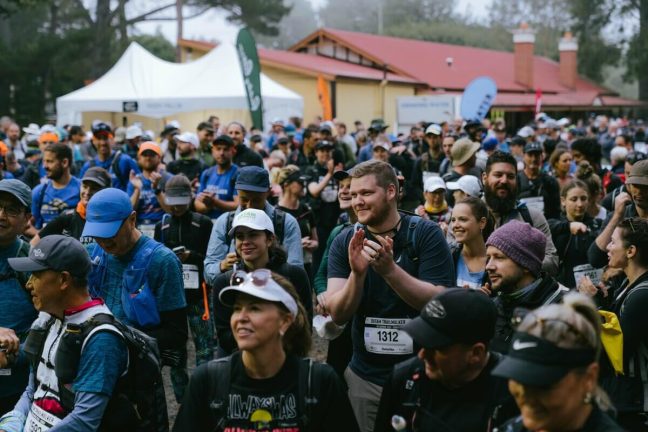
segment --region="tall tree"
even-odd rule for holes
[[[287,5],[291,8],[290,13],[284,16],[277,25],[279,32],[276,36],[264,35],[256,31],[253,31],[255,39],[259,45],[269,48],[280,49],[286,49],[317,29],[316,14],[310,1],[306,0],[286,0]]]
[[[648,102],[648,0],[622,0],[620,13],[623,18],[628,18],[636,20],[638,29],[631,39],[626,57],[627,72],[626,79],[637,79],[639,84],[639,99]]]

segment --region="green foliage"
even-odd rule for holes
[[[154,35],[145,34],[131,37],[130,40],[138,43],[154,55],[164,60],[171,62],[175,62],[175,47],[159,32]]]
[[[56,97],[66,94],[103,75],[121,55],[131,40],[135,40],[159,57],[173,61],[175,48],[160,35],[142,35],[129,38],[128,31],[134,24],[150,19],[175,19],[175,15],[168,15],[175,5],[171,3],[150,2],[150,9],[135,16],[126,16],[126,0],[97,0],[92,3],[92,11],[83,6],[89,4],[80,0],[0,0],[0,113],[12,115],[21,124],[32,122],[42,123],[47,116],[54,114],[54,106]],[[284,5],[282,0],[190,0],[185,2],[195,15],[215,7],[228,11],[228,20],[246,25],[259,33],[270,34],[277,32],[277,23],[291,8]]]
[[[315,12],[309,0],[287,0],[288,6],[291,7],[290,13],[283,17],[278,25],[279,33],[275,37],[264,35],[257,31],[252,31],[256,41],[260,46],[276,49],[286,49],[317,29],[317,23],[315,17]]]

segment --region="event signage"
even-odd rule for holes
[[[125,101],[123,102],[122,103],[122,112],[127,113],[138,112],[138,102],[136,101]]]
[[[492,78],[484,76],[474,79],[465,89],[461,101],[460,115],[465,121],[472,120],[480,121],[484,119],[495,100],[497,93],[497,86]]]
[[[247,28],[243,28],[239,32],[237,37],[236,46],[247,96],[248,105],[254,128],[263,130],[263,111],[260,80],[260,65],[255,41],[251,33]]]

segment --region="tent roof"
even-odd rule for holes
[[[181,112],[209,109],[247,109],[247,99],[238,57],[234,45],[222,44],[194,62],[180,64],[168,62],[153,55],[137,43],[133,42],[113,67],[101,77],[87,86],[57,99],[57,111],[60,117],[69,117],[72,112],[95,111],[123,112],[123,102],[137,102],[138,106],[137,114],[158,118]],[[261,87],[267,116],[280,105],[285,112],[282,116],[286,116],[289,111],[294,115],[301,115],[303,108],[303,100],[301,96],[261,74]]]

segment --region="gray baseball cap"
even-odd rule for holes
[[[192,197],[191,183],[187,177],[181,174],[174,176],[166,182],[165,189],[165,200],[168,205],[187,205],[191,203]]]
[[[31,249],[27,257],[13,258],[8,259],[9,266],[16,271],[23,272],[32,272],[45,270],[66,271],[75,276],[80,277],[85,277],[89,274],[92,264],[89,256],[86,250],[80,242],[72,237],[60,235],[51,235],[43,238],[34,246]]]
[[[26,184],[19,180],[13,179],[5,179],[0,181],[0,192],[4,192],[8,193],[12,195],[19,200],[21,204],[22,204],[29,209],[31,209],[32,197],[32,191]]]

